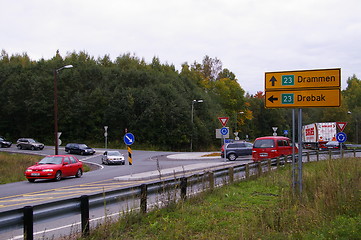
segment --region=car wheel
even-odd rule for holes
[[[228,159],[231,161],[232,161],[236,160],[237,156],[233,153],[232,153],[228,155]]]
[[[29,179],[27,180],[31,183],[34,183],[35,181],[35,179]]]
[[[80,169],[79,168],[75,176],[76,178],[80,178],[82,175],[82,170]]]
[[[60,181],[62,177],[62,175],[61,171],[57,171],[54,179],[56,181]]]
[[[83,155],[84,155],[84,151],[81,151],[80,154]]]
[[[31,150],[35,150],[35,147],[33,146],[31,146]]]
[[[0,146],[2,148],[5,146],[2,144]]]
[[[21,145],[17,145],[18,149],[20,149],[21,151],[22,147]]]

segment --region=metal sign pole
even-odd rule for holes
[[[298,140],[299,144],[298,161],[298,175],[299,193],[300,198],[302,194],[302,152],[303,148],[302,143],[302,108],[299,109],[298,120]]]
[[[292,186],[293,192],[295,192],[296,180],[296,176],[295,153],[295,143],[296,145],[295,138],[295,109],[292,109],[292,141],[293,145],[292,150]]]

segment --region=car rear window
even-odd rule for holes
[[[256,140],[253,146],[255,148],[268,148],[275,147],[274,144],[274,143],[273,139],[259,139],[261,140]]]

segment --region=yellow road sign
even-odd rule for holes
[[[265,87],[266,91],[280,89],[280,90],[289,89],[294,89],[317,88],[333,88],[340,87],[341,77],[341,68],[336,68],[334,69],[329,69],[309,70],[295,71],[273,72],[265,72]]]
[[[339,87],[332,89],[328,89],[306,90],[295,90],[273,91],[265,91],[265,108],[291,108],[314,107],[339,107],[341,102],[341,96]]]

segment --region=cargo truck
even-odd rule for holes
[[[306,148],[312,149],[321,150],[325,148],[325,144],[330,141],[336,141],[336,137],[337,129],[336,122],[326,122],[322,123],[314,123],[306,125],[302,127],[302,137],[303,147]]]

